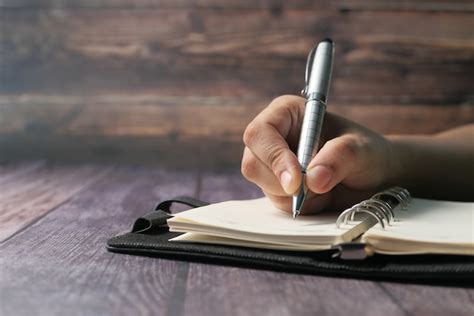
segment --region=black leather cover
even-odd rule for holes
[[[170,216],[169,209],[172,203],[178,202],[194,207],[206,205],[207,203],[188,197],[180,197],[160,203],[156,210],[136,221],[131,232],[111,238],[107,242],[107,249],[112,252],[201,262],[213,264],[220,264],[299,273],[371,279],[392,280],[419,283],[431,283],[472,287],[474,283],[474,257],[468,256],[426,255],[395,256],[381,255],[377,254],[360,261],[343,260],[334,256],[336,250],[308,252],[282,251],[268,250],[230,246],[189,243],[179,243],[167,241],[180,234],[169,232],[166,221]]]

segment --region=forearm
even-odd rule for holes
[[[474,124],[433,135],[413,136],[388,136],[387,138],[392,145],[392,171],[389,176],[389,183],[405,187],[415,195],[421,197],[454,200],[473,200],[474,168]]]

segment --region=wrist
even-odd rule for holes
[[[390,144],[391,151],[389,179],[390,186],[401,186],[413,192],[421,192],[430,186],[429,180],[434,171],[438,163],[436,158],[435,151],[430,144],[430,137],[420,135],[416,136],[406,135],[391,135],[386,137]]]
[[[387,141],[389,144],[390,151],[389,156],[389,165],[387,177],[387,184],[390,186],[401,186],[405,187],[410,186],[411,181],[413,165],[412,163],[415,159],[409,145],[409,142],[406,136],[400,135],[390,135],[386,137]]]

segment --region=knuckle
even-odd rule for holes
[[[260,128],[255,122],[251,122],[246,128],[243,135],[243,141],[246,146],[249,146],[255,142],[255,140],[258,136]]]
[[[288,101],[289,95],[282,95],[275,97],[271,102],[271,104],[279,104],[284,103]]]
[[[358,144],[355,138],[351,136],[347,136],[336,140],[332,140],[328,142],[332,148],[333,153],[344,161],[353,160],[357,158],[358,148]]]
[[[287,94],[285,95],[280,95],[273,99],[271,103],[285,104],[292,103],[293,103],[302,99],[301,97],[294,95]]]
[[[274,108],[283,108],[291,110],[297,110],[305,101],[305,99],[298,96],[292,95],[282,95],[273,99],[271,103],[269,104]]]
[[[271,168],[275,173],[275,174],[279,175],[279,170],[281,170],[283,166],[283,149],[275,146],[267,150],[267,160],[270,164]]]
[[[241,172],[244,177],[249,180],[253,180],[256,178],[258,166],[257,159],[250,155],[246,155],[242,160],[241,168]]]

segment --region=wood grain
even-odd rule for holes
[[[68,96],[44,96],[26,95],[19,97],[12,96],[0,98],[0,162],[15,159],[41,158],[79,162],[94,161],[110,161],[132,163],[165,164],[189,168],[199,166],[214,167],[237,166],[240,162],[243,147],[241,139],[246,125],[270,102],[272,98],[194,97],[162,96],[151,94],[147,95],[109,95],[85,98]],[[443,106],[387,104],[383,106],[358,104],[344,105],[330,103],[328,110],[367,126],[381,133],[402,134],[433,133],[463,124],[474,122],[474,106],[468,104]]]
[[[2,62],[3,79],[0,91],[7,94],[27,92],[43,93],[98,94],[124,91],[144,93],[157,90],[163,95],[217,95],[274,96],[286,93],[299,93],[303,83],[303,72],[306,55],[318,37],[332,36],[338,45],[331,95],[332,102],[405,103],[427,103],[446,104],[467,102],[472,94],[470,75],[474,70],[473,55],[474,41],[470,31],[474,26],[471,14],[437,14],[427,13],[359,12],[345,14],[329,11],[312,11],[290,10],[278,17],[259,11],[195,11],[191,10],[148,10],[66,11],[59,13],[44,11],[7,11],[2,18],[3,45],[6,49]]]
[[[0,209],[0,241],[4,240],[21,230],[76,194],[81,190],[98,180],[102,176],[109,171],[107,168],[90,166],[80,166],[76,168],[66,167],[51,167],[44,165],[38,168],[37,165],[24,165],[8,174],[0,176]]]
[[[14,163],[12,162],[8,163],[0,164],[0,184],[15,178],[34,171],[42,166],[46,163],[43,161],[29,161],[27,162]]]
[[[83,98],[67,96],[44,97],[34,96],[8,97],[0,98],[0,135],[16,135],[53,136],[68,135],[72,136],[147,137],[168,137],[177,141],[190,139],[209,138],[233,142],[240,141],[245,127],[257,114],[271,102],[271,98],[196,96],[192,97],[172,96],[151,95],[112,95]],[[359,103],[339,104],[334,102],[328,105],[328,111],[335,113],[365,125],[381,133],[411,134],[416,133],[434,133],[445,129],[472,122],[474,118],[474,105],[468,104],[435,106],[419,104],[400,106],[396,104],[375,105]]]
[[[114,167],[113,172],[106,172],[110,167],[104,166],[106,174],[15,236],[0,244],[0,315],[49,315],[53,314],[86,315],[273,315],[347,315],[348,311],[358,315],[410,315],[419,314],[442,315],[472,315],[474,290],[470,289],[414,285],[312,276],[182,262],[161,259],[106,253],[105,239],[128,229],[135,218],[147,212],[158,200],[181,194],[193,195],[213,201],[256,197],[261,194],[257,188],[243,179],[237,170],[218,172],[204,170],[200,172],[166,171],[161,168],[127,167]],[[25,176],[10,165],[0,168],[0,175],[10,175],[8,179]],[[23,166],[25,175],[45,168],[42,162]],[[50,166],[49,171],[53,173],[62,168],[77,170],[77,166]],[[80,168],[95,168],[96,166],[84,165]],[[84,181],[79,176],[76,181]]]
[[[74,161],[113,161],[126,162],[181,161],[181,165],[196,164],[236,165],[240,157],[242,131],[250,120],[276,96],[289,93],[298,94],[302,87],[306,54],[318,38],[331,36],[337,43],[329,109],[383,133],[430,133],[473,121],[474,25],[472,1],[323,1],[234,1],[222,2],[211,0],[188,1],[122,0],[102,1],[2,0],[0,6],[0,161],[39,158]],[[186,159],[196,155],[203,158],[202,162]],[[212,163],[205,159],[212,152]]]
[[[53,8],[84,9],[105,9],[116,8],[139,9],[173,8],[177,9],[190,7],[202,9],[213,9],[217,10],[228,9],[239,9],[244,10],[267,9],[277,13],[283,8],[310,9],[335,9],[343,11],[352,10],[370,10],[375,11],[379,10],[398,11],[427,11],[431,12],[442,11],[459,12],[474,11],[474,7],[471,1],[467,0],[449,1],[451,0],[438,0],[398,1],[394,2],[389,0],[362,0],[352,1],[344,0],[322,1],[314,1],[296,0],[285,2],[278,0],[255,1],[249,0],[233,0],[224,2],[213,0],[168,0],[166,1],[158,0],[84,0],[79,2],[75,1],[61,0],[2,0],[0,3],[0,8],[22,8],[49,9]]]
[[[231,142],[240,142],[246,125],[265,107],[271,102],[270,98],[200,96],[189,97],[177,96],[162,96],[154,94],[142,95],[118,95],[114,94],[87,98],[66,96],[47,96],[25,95],[18,97],[11,96],[0,98],[0,135],[11,135],[15,134],[41,136],[69,135],[74,136],[163,137],[176,140],[205,139],[225,140]],[[396,104],[372,105],[353,103],[349,105],[332,102],[328,106],[328,110],[364,125],[381,133],[398,133],[402,134],[423,133],[433,133],[452,127],[474,121],[474,105],[469,104],[436,106],[417,104],[400,106]]]
[[[185,314],[192,315],[192,311],[201,310],[203,315],[314,315],[348,315],[348,311],[354,315],[404,315],[403,310],[399,308],[395,302],[378,288],[377,284],[373,282],[298,275],[255,270],[206,266],[193,264],[190,268],[186,299]]]
[[[165,314],[175,285],[183,276],[178,275],[186,263],[177,263],[172,261],[107,253],[105,243],[107,238],[121,231],[128,230],[134,219],[150,210],[157,201],[176,194],[185,194],[192,195],[196,193],[196,174],[172,172],[135,167],[115,168],[113,173],[109,173],[21,233],[0,245],[0,259],[1,275],[0,290],[1,296],[0,315],[49,315],[53,314],[88,315],[138,315]]]
[[[403,310],[410,314],[419,315],[460,315],[471,314],[474,310],[474,290],[470,289],[433,287],[425,286],[390,283],[381,283],[380,286],[383,291],[393,298]]]
[[[244,178],[240,172],[240,169],[236,168],[232,169],[227,169],[223,172],[209,171],[204,171],[201,173],[200,190],[199,198],[213,203],[236,199],[248,199],[257,198],[263,196],[261,190],[255,185]]]

